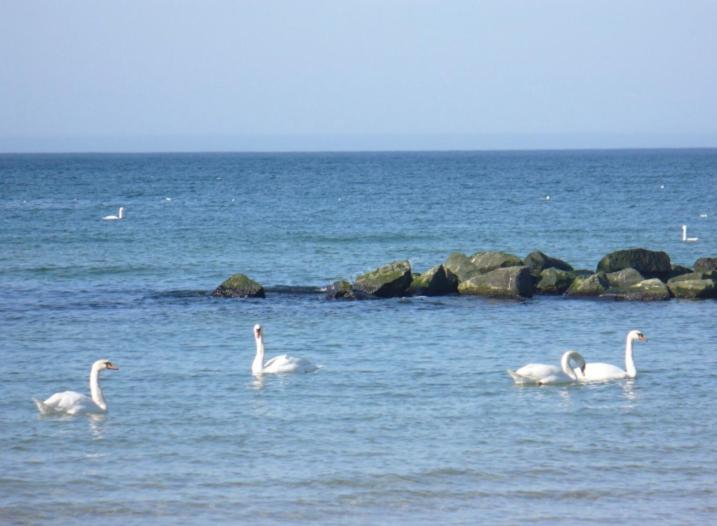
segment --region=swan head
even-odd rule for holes
[[[583,356],[579,352],[575,350],[565,352],[563,356],[563,360],[564,364],[569,366],[570,362],[573,362],[582,375],[584,375],[586,366],[586,362]]]
[[[635,340],[644,342],[647,341],[647,338],[643,332],[639,330],[633,330],[628,333],[628,339],[635,341]]]
[[[106,359],[100,359],[102,360],[97,360],[93,365],[93,369],[100,370],[108,369],[111,370],[119,370],[119,368],[110,361]]]
[[[261,325],[259,324],[255,324],[253,328],[255,339],[261,339],[263,334]]]

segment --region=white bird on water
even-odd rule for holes
[[[583,374],[579,376],[579,381],[586,382],[604,381],[628,378],[636,378],[637,372],[633,357],[633,342],[638,341],[643,342],[647,341],[646,335],[638,330],[632,330],[627,334],[625,348],[625,370],[614,365],[605,363],[587,362],[584,368]]]
[[[115,220],[123,220],[125,217],[124,213],[126,208],[122,207],[121,206],[118,210],[118,215],[108,215],[101,218],[104,220],[112,221]]]
[[[110,360],[102,359],[93,363],[90,374],[90,384],[91,398],[85,395],[74,391],[67,391],[55,393],[43,402],[37,399],[32,398],[39,412],[43,415],[68,415],[89,414],[106,413],[107,407],[99,382],[99,375],[101,371],[106,369],[113,370],[119,370]]]
[[[264,350],[263,331],[261,325],[257,324],[254,327],[254,333],[256,344],[256,354],[252,364],[252,374],[259,376],[263,374],[282,373],[293,373],[297,372],[306,373],[315,371],[319,368],[312,362],[302,358],[298,358],[284,354],[273,358],[264,363]]]
[[[695,242],[699,240],[699,238],[697,237],[687,237],[687,225],[682,224],[684,225],[681,226],[682,232],[682,241],[685,242]]]
[[[534,363],[528,364],[515,371],[508,369],[507,371],[515,383],[519,385],[540,385],[563,384],[572,383],[578,381],[582,375],[585,367],[585,361],[581,355],[575,349],[564,353],[561,358],[561,366]],[[576,366],[572,366],[574,361]]]

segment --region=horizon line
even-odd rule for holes
[[[212,154],[220,155],[233,154],[362,154],[385,153],[489,153],[512,152],[516,153],[527,152],[564,152],[619,151],[661,151],[700,150],[717,150],[717,145],[712,146],[653,146],[595,147],[564,147],[468,148],[429,148],[425,149],[415,148],[357,149],[239,149],[233,150],[229,149],[165,150],[161,149],[155,150],[49,150],[27,151],[0,151],[0,156],[41,155],[145,155]]]

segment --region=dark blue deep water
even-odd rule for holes
[[[698,257],[717,255],[717,150],[328,154],[0,155],[0,523],[5,524],[373,524],[707,524],[717,516],[717,409],[717,301],[617,302],[538,297],[522,302],[453,297],[330,303],[317,294],[268,293],[266,300],[226,300],[206,294],[232,273],[243,272],[265,285],[323,286],[398,259],[409,259],[417,272],[444,261],[451,251],[503,250],[524,256],[536,248],[589,270],[609,251],[636,246],[669,252],[674,262],[691,266]],[[531,388],[513,386],[505,370],[530,362],[556,363],[564,349],[577,348],[590,360],[622,364],[625,333],[638,327],[650,340],[636,348],[637,380],[595,385]],[[30,400],[67,389],[86,392],[89,364],[106,356],[122,370],[102,374],[109,412],[101,417],[41,418]],[[252,324],[264,325],[268,356],[290,352],[323,365],[315,374],[253,379],[249,371],[254,352]],[[125,222],[100,220],[126,206]],[[699,242],[680,242],[682,223]]]

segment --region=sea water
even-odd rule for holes
[[[692,265],[699,256],[717,256],[717,151],[711,150],[645,151],[117,155],[2,155],[0,166],[0,524],[346,524],[706,524],[717,517],[717,461],[715,391],[717,384],[717,301],[621,302],[538,297],[522,302],[456,296],[351,302],[326,301],[320,294],[276,287],[321,287],[398,259],[409,259],[417,272],[444,261],[452,251],[503,250],[523,256],[536,249],[589,270],[609,251],[635,246],[668,251],[674,263]],[[575,348],[589,360],[624,365],[624,337],[637,327],[650,339],[635,345],[638,379],[601,384],[557,387],[516,387],[505,372],[529,362],[557,363],[562,352]],[[40,417],[30,399],[69,389],[88,393],[89,366],[98,358],[110,358],[121,370],[101,374],[109,411],[101,417]],[[252,378],[253,324],[264,326],[267,357],[288,352],[322,365],[315,374]],[[268,287],[267,299],[239,300],[209,297],[211,289],[233,273],[243,272]],[[125,221],[100,220],[125,206]],[[682,223],[699,242],[681,242]]]

